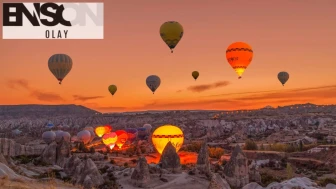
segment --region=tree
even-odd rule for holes
[[[85,152],[86,150],[86,148],[83,142],[80,142],[78,149],[80,151]]]
[[[250,140],[246,140],[244,148],[246,150],[258,150],[258,146],[257,145],[254,141]]]
[[[301,139],[299,145],[299,150],[302,151],[303,151],[303,143]]]
[[[286,172],[287,170],[287,178],[289,179],[293,178],[293,169],[290,163],[287,163]]]
[[[95,153],[95,151],[94,147],[90,147],[90,153],[93,153],[91,154]]]
[[[265,149],[263,144],[261,144],[260,149],[260,150],[264,151]]]

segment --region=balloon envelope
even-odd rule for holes
[[[192,76],[196,81],[199,76],[199,72],[197,71],[193,71],[192,74]]]
[[[91,133],[87,130],[84,130],[80,131],[78,134],[77,132],[77,137],[79,141],[84,143],[85,144],[89,143],[89,142],[91,138]]]
[[[127,132],[128,138],[128,140],[132,143],[135,139],[136,141],[137,135],[138,130],[134,128],[128,128],[124,130]]]
[[[106,132],[106,127],[104,126],[99,126],[95,128],[95,132],[98,137],[101,137],[108,132]]]
[[[151,132],[152,126],[149,124],[145,124],[144,123],[143,128],[145,128],[147,133],[148,134]]]
[[[145,140],[145,139],[148,134],[146,128],[142,127],[138,128],[137,127],[138,133],[138,138],[141,140]]]
[[[86,127],[82,130],[94,131],[94,128],[92,127]]]
[[[105,126],[106,133],[110,133],[112,131],[112,127],[109,125],[105,125],[104,128]]]
[[[71,58],[68,55],[64,54],[55,54],[50,57],[48,61],[48,65],[49,69],[59,82],[60,85],[64,79],[69,72],[71,71],[73,63]]]
[[[125,144],[128,138],[127,132],[123,130],[118,130],[114,132],[117,134],[118,138],[116,142],[116,145],[120,148]]]
[[[57,144],[58,143],[62,140],[63,134],[62,136],[63,132],[64,131],[59,130],[55,132],[56,136],[55,141],[56,139]]]
[[[112,96],[116,93],[117,90],[117,86],[115,85],[110,85],[108,88],[109,92],[113,95]]]
[[[154,93],[160,85],[161,81],[159,77],[155,75],[152,75],[148,76],[146,80],[146,84],[148,87],[153,93],[154,95]]]
[[[183,36],[184,30],[183,32],[183,28],[181,24],[175,21],[169,21],[164,23],[163,23],[160,28],[160,35],[162,39],[167,45],[171,50],[172,53],[173,51],[173,50],[177,45]]]
[[[49,128],[53,128],[54,126],[54,124],[50,122],[48,122],[46,127]]]
[[[17,129],[14,130],[12,130],[12,134],[15,135],[19,135],[23,132]]]
[[[45,142],[48,144],[52,143],[55,139],[56,138],[56,134],[52,131],[47,131],[42,134],[42,138],[44,141]]]
[[[289,74],[288,73],[283,71],[284,72],[279,72],[278,75],[278,80],[282,83],[283,87],[284,85],[288,80],[289,78]]]
[[[109,147],[110,147],[111,151],[115,145],[115,142],[116,144],[118,138],[116,133],[112,132],[111,133],[107,133],[103,135],[102,140],[105,145]]]
[[[171,125],[165,125],[160,127],[159,127],[153,132],[152,137],[152,141],[157,151],[158,151],[161,155],[163,151],[168,142],[170,141],[176,149],[176,152],[178,152],[182,145],[184,141],[184,137],[183,133],[181,129],[175,126]]]
[[[62,136],[64,140],[64,141],[69,142],[70,142],[71,138],[71,136],[69,132],[64,132],[63,131]]]
[[[226,51],[226,56],[227,60],[231,66],[236,72],[239,77],[240,79],[242,75],[251,62],[253,57],[253,51],[251,46],[246,43],[242,42],[235,42],[228,47]]]

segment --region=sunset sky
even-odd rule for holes
[[[274,106],[301,103],[336,104],[336,77],[335,73],[336,63],[336,0],[282,0],[278,1],[260,0],[256,1],[246,0],[225,1],[221,0],[206,1],[202,0],[122,0],[105,0],[104,40],[0,40],[0,84],[2,89],[0,95],[0,104],[79,104],[103,112],[148,110],[209,109],[219,109],[223,110],[259,108],[269,105]],[[254,59],[240,80],[226,60],[225,53],[227,47],[235,41],[243,41],[251,45],[254,51]],[[48,58],[55,53],[69,54],[74,62],[72,69],[60,86],[48,68]],[[184,35],[172,54],[159,35],[159,29],[162,23],[171,20],[178,21],[184,27]],[[161,79],[161,84],[154,96],[145,83],[146,77],[153,74],[158,75]],[[276,77],[279,71],[286,71],[291,75],[284,88]],[[119,88],[113,98],[107,89],[110,84],[115,84]],[[191,73],[196,69],[201,73],[197,81],[192,78]],[[64,0],[59,2],[72,2]],[[15,0],[9,2],[21,2]]]

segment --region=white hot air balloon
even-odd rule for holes
[[[62,130],[58,130],[54,133],[56,134],[56,138],[55,139],[58,144],[62,139],[63,135],[62,136],[63,132]]]
[[[52,143],[55,139],[56,138],[56,134],[52,131],[47,131],[42,134],[42,138],[44,141],[45,142],[48,144]]]
[[[79,141],[84,143],[85,144],[89,143],[91,138],[91,135],[89,131],[87,130],[84,130],[80,131],[78,134],[77,132],[77,137]]]

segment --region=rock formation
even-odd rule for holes
[[[254,182],[261,183],[261,176],[258,169],[259,167],[254,159],[251,164],[249,166],[249,180],[250,182]]]
[[[208,189],[231,189],[230,185],[218,174],[217,175],[216,173],[211,176],[211,179]]]
[[[301,178],[295,178],[281,182],[281,183],[274,182],[267,186],[268,187],[263,187],[256,183],[255,182],[251,183],[250,183],[242,188],[243,189],[291,189],[295,188],[302,189],[317,189],[322,187],[318,187],[318,185],[310,180],[310,179],[303,177]]]
[[[145,187],[148,182],[150,181],[150,177],[149,166],[147,163],[147,161],[144,157],[140,157],[138,160],[137,166],[135,168],[131,176],[131,181],[135,186],[140,187]]]
[[[49,164],[53,165],[56,164],[56,159],[57,161],[56,155],[57,143],[55,142],[53,142],[49,144],[44,150],[41,156],[41,160],[46,163]]]
[[[177,173],[181,171],[181,169],[180,158],[176,152],[176,150],[174,146],[173,146],[171,142],[168,142],[163,151],[160,159],[161,166],[162,164],[161,168],[166,169],[173,172],[173,173]]]
[[[46,146],[47,145],[40,145],[30,146],[22,145],[18,143],[17,144],[14,140],[6,138],[0,138],[0,154],[1,152],[4,156],[8,156],[12,157],[22,155],[28,155],[26,156],[33,155],[40,155]]]
[[[198,155],[197,162],[196,166],[198,173],[208,175],[206,176],[210,176],[210,170],[209,153],[208,146],[206,141],[204,141],[201,147],[200,151]]]
[[[68,158],[70,157],[71,153],[71,143],[66,141],[62,138],[62,140],[57,144],[56,153],[56,164],[62,167],[64,167],[65,164]]]
[[[225,165],[224,170],[224,174],[225,178],[231,186],[238,188],[241,188],[245,186],[245,185],[249,183],[248,161],[245,155],[242,151],[238,144],[235,148],[228,163]]]

